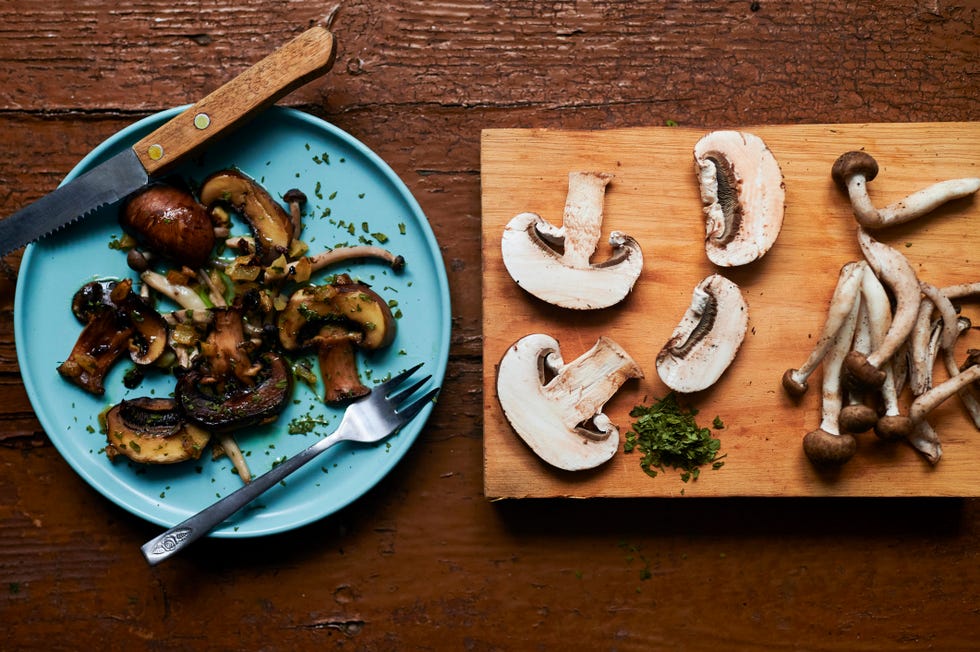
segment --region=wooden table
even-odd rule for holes
[[[487,501],[483,495],[480,134],[486,128],[598,129],[676,124],[700,128],[765,124],[980,121],[980,3],[886,2],[872,10],[852,3],[711,2],[693,3],[369,2],[222,0],[206,3],[11,0],[0,6],[0,216],[47,192],[93,147],[123,127],[157,110],[193,101],[311,24],[329,24],[340,46],[334,71],[283,101],[334,123],[366,143],[391,165],[419,200],[441,244],[454,302],[452,347],[444,395],[412,451],[374,490],[336,515],[290,533],[249,540],[208,540],[162,566],[148,568],[138,547],[160,529],[123,511],[90,488],[61,458],[36,420],[20,377],[13,341],[14,282],[20,254],[7,256],[0,290],[0,649],[373,649],[847,650],[976,649],[980,620],[980,504],[974,499],[722,498]]]

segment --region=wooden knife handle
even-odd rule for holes
[[[132,148],[149,175],[159,174],[204,143],[236,127],[296,88],[323,74],[332,67],[336,53],[336,42],[329,30],[314,26],[213,92],[135,144]]]

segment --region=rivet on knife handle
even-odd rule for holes
[[[336,44],[331,32],[321,27],[315,27],[308,30],[210,94],[135,144],[132,148],[149,175],[158,174],[207,141],[234,127],[308,81],[323,74],[332,67],[336,53]]]

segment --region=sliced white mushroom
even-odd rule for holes
[[[855,351],[849,353],[845,362],[846,368],[856,380],[868,386],[878,387],[884,382],[885,374],[883,367],[892,357],[910,334],[915,324],[920,304],[920,285],[914,270],[906,257],[897,250],[872,238],[863,228],[858,227],[858,242],[871,268],[887,287],[891,289],[896,301],[896,306],[888,332],[879,346],[867,356]]]
[[[497,396],[506,418],[515,431],[542,460],[558,468],[573,471],[597,467],[612,458],[620,446],[619,430],[602,411],[605,404],[628,379],[644,377],[640,367],[625,350],[608,337],[600,337],[591,349],[575,360],[566,364],[563,360],[558,342],[550,336],[538,333],[523,337],[510,347],[501,360],[497,372]]]
[[[737,284],[715,273],[701,281],[694,289],[690,306],[657,357],[656,365],[661,380],[674,391],[685,393],[700,391],[714,384],[734,360],[746,333],[748,321],[748,307]]]
[[[501,249],[504,265],[515,282],[526,291],[544,301],[562,307],[581,310],[606,308],[622,301],[632,289],[642,270],[643,258],[640,246],[634,239],[618,231],[613,231],[609,240],[614,250],[610,258],[601,262],[591,263],[601,236],[605,188],[612,178],[610,174],[590,172],[571,172],[561,228],[556,227],[537,214],[526,212],[513,217],[505,228],[501,242]]]
[[[864,151],[850,151],[841,155],[832,167],[832,177],[841,189],[848,193],[856,219],[863,227],[874,229],[900,224],[913,220],[934,210],[946,202],[968,196],[980,190],[980,178],[965,178],[939,182],[915,192],[899,201],[880,209],[876,208],[868,195],[867,184],[877,176],[879,169],[876,160]]]
[[[697,142],[694,149],[695,166],[706,223],[705,247],[708,258],[715,264],[728,267],[747,264],[763,256],[773,245],[781,229],[784,211],[785,195],[783,176],[777,161],[762,139],[751,133],[728,130],[710,132]]]

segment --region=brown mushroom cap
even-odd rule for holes
[[[820,466],[836,466],[845,463],[856,453],[857,441],[851,434],[834,435],[822,429],[818,429],[808,433],[803,440],[803,448],[806,455],[813,464]]]
[[[876,177],[879,169],[876,161],[871,155],[861,151],[850,151],[841,155],[834,163],[831,171],[832,177],[840,188],[846,190],[849,177],[859,174],[863,176],[866,181],[871,181]]]
[[[912,433],[913,427],[912,421],[909,417],[900,415],[887,415],[880,418],[875,425],[874,430],[875,434],[880,438],[887,441],[898,440],[908,437]]]
[[[123,207],[119,218],[121,226],[152,251],[192,268],[202,267],[209,258],[215,243],[214,229],[206,209],[186,190],[156,182],[129,198]]]
[[[866,432],[875,426],[879,420],[877,412],[868,405],[859,403],[846,406],[841,410],[838,421],[840,429],[844,432],[855,434]]]

